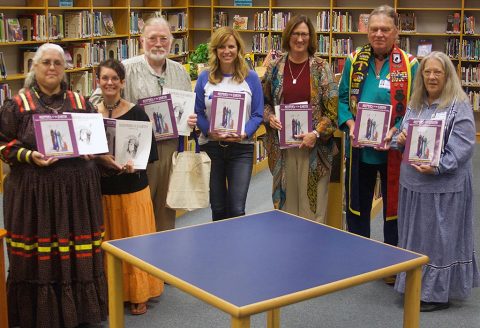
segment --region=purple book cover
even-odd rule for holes
[[[280,104],[280,119],[282,126],[282,130],[280,130],[280,149],[297,147],[301,144],[303,140],[295,136],[302,134],[312,132],[312,107],[308,104]]]
[[[408,122],[407,135],[403,157],[403,161],[407,163],[420,165],[424,164],[438,167],[443,139],[444,120],[440,119],[409,119]]]
[[[113,155],[115,155],[115,137],[116,133],[115,128],[116,130],[116,121],[115,119],[103,118],[105,129],[107,139],[108,149],[108,154]]]
[[[385,148],[385,144],[384,139],[389,131],[392,105],[361,102],[358,103],[357,115],[355,121],[353,146],[374,147]]]
[[[138,104],[143,107],[149,117],[152,124],[154,135],[156,140],[162,140],[176,138],[178,137],[178,133],[176,121],[174,114],[172,99],[170,94],[163,95],[139,99]]]
[[[74,129],[71,114],[34,114],[33,117],[34,128],[38,151],[48,157],[53,157],[62,158],[79,156],[78,148],[74,134]]]
[[[245,102],[245,93],[240,93],[214,91],[212,97],[212,101],[210,117],[210,131],[221,133],[234,133],[238,135],[242,134],[244,130]]]

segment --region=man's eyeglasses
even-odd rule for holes
[[[309,38],[310,34],[308,33],[293,32],[291,35],[291,37],[297,38],[301,37],[303,39]]]
[[[169,40],[170,38],[164,36],[160,36],[156,37],[153,36],[151,37],[146,38],[148,42],[153,44],[157,42],[160,42],[162,44],[166,44]]]

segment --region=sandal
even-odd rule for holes
[[[130,306],[130,311],[132,315],[141,315],[146,313],[147,311],[147,304],[145,303],[131,303]]]

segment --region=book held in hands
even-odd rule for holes
[[[121,120],[104,118],[103,121],[105,129],[106,137],[108,144],[108,154],[115,156],[115,162],[121,166],[125,165],[128,161],[132,161],[134,169],[146,169],[146,168],[150,154],[152,139],[152,123],[148,121],[143,121]]]
[[[210,132],[214,132],[226,134],[235,134],[239,136],[244,132],[245,108],[245,93],[240,93],[228,92],[214,91],[212,97],[212,101],[210,117]]]
[[[161,140],[177,138],[178,136],[177,126],[173,108],[172,97],[169,93],[163,95],[139,99],[138,104],[142,106],[152,122],[152,126],[155,138],[157,141]]]
[[[298,137],[298,135],[312,132],[312,107],[308,104],[281,104],[279,107],[280,121],[282,125],[282,129],[279,131],[280,143],[280,147],[281,149],[297,147],[303,142],[303,139]]]
[[[72,157],[77,157],[81,155],[99,154],[108,152],[108,147],[105,133],[102,115],[97,113],[64,113],[62,114],[34,114],[33,117],[34,128],[38,151],[48,157],[55,157],[59,158]]]
[[[193,92],[175,89],[164,88],[163,90],[164,94],[170,94],[172,100],[174,115],[178,133],[178,135],[185,136],[189,136],[192,130],[188,124],[188,117],[194,114],[195,100],[196,94]]]
[[[434,166],[438,166],[440,158],[441,150],[443,143],[444,119],[409,119],[408,122],[407,135],[403,157],[403,161],[412,164],[422,165],[423,164]]]
[[[389,130],[392,105],[362,102],[358,102],[357,115],[355,121],[353,146],[373,147],[384,148],[386,145],[384,140]]]

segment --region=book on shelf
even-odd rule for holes
[[[239,136],[244,133],[245,117],[246,113],[245,106],[245,93],[228,92],[214,91],[212,95],[212,101],[210,117],[210,125],[209,132],[215,132],[227,135],[232,134]]]
[[[358,28],[358,32],[364,32],[364,33],[368,32],[368,28],[369,14],[361,14],[359,15]]]
[[[167,13],[167,21],[171,31],[173,32],[178,31],[182,31],[186,29],[186,13],[184,12],[175,12],[171,13]]]
[[[176,138],[178,137],[178,133],[172,100],[172,96],[169,94],[139,99],[138,104],[143,107],[150,119],[156,140],[162,140]]]
[[[20,25],[19,20],[18,18],[7,18],[6,23],[7,23],[8,41],[14,42],[15,41],[24,41],[23,36],[22,29]]]
[[[28,41],[34,40],[33,39],[33,30],[32,19],[28,17],[19,17],[18,19],[22,32],[23,40]]]
[[[189,136],[192,130],[188,124],[188,117],[194,114],[195,100],[196,96],[194,92],[186,91],[175,89],[164,88],[163,91],[164,94],[170,94],[172,102],[175,120],[177,128],[178,135],[185,136]]]
[[[33,58],[36,52],[36,48],[38,47],[32,47],[30,48],[25,49],[21,49],[23,52],[23,64],[21,67],[20,72],[24,74],[27,74],[30,70],[33,62]]]
[[[312,107],[308,104],[281,104],[278,109],[280,113],[279,117],[283,128],[279,131],[280,143],[280,147],[281,149],[297,147],[303,142],[303,139],[298,137],[301,134],[312,132],[311,121],[312,123]]]
[[[475,16],[467,16],[467,14],[464,18],[464,33],[467,34],[475,34]]]
[[[399,13],[398,16],[398,28],[400,32],[416,32],[416,17],[414,12],[410,12],[412,13]]]
[[[2,78],[6,78],[8,74],[7,75],[7,70],[5,62],[5,60],[3,52],[0,52],[0,75]]]
[[[80,155],[99,154],[108,152],[107,140],[103,126],[103,118],[101,114],[95,113],[66,113],[62,114],[33,114],[33,120],[34,128],[38,151],[48,157],[56,157],[60,158],[69,157],[76,157]]]
[[[115,157],[115,162],[122,166],[126,164],[128,161],[132,161],[134,169],[142,170],[146,169],[150,153],[152,140],[152,123],[148,121],[136,121],[126,120],[108,119],[104,118],[104,129],[108,145],[108,153]]]
[[[443,146],[443,132],[445,123],[444,119],[409,119],[408,122],[407,135],[403,157],[403,161],[412,164],[438,166],[440,158],[441,150]]]
[[[59,7],[73,7],[73,0],[59,0],[58,3]]]
[[[216,28],[222,27],[224,26],[228,26],[228,12],[224,12],[220,11],[221,12],[215,12],[214,17],[213,27]]]
[[[250,6],[250,7],[252,6],[252,2],[254,1],[250,0],[234,0],[234,6]]]
[[[112,17],[109,13],[102,13],[103,27],[103,31],[106,32],[102,35],[116,35],[114,23]]]
[[[366,147],[385,148],[386,145],[384,140],[389,130],[390,124],[392,105],[362,102],[359,102],[358,105],[354,128],[354,136],[353,145]]]
[[[248,17],[244,16],[236,15],[233,18],[233,29],[242,30],[247,30],[248,26]]]
[[[448,14],[447,17],[447,22],[446,33],[451,34],[459,34],[460,32],[460,13],[455,13],[453,14]]]
[[[73,49],[72,53],[73,57],[73,66],[76,68],[81,68],[85,67],[90,66],[90,60],[89,56],[90,52],[90,44],[84,43],[80,44],[77,44],[73,45]]]
[[[420,40],[418,44],[417,53],[416,57],[424,57],[431,53],[432,51],[432,40]]]
[[[254,59],[255,61],[254,53],[247,53],[244,58],[249,68],[249,69],[254,70],[255,68]]]
[[[92,87],[91,83],[92,73],[87,71],[82,71],[78,72],[74,72],[70,73],[68,77],[69,79],[69,84],[70,90],[74,91],[84,96],[84,97],[88,97],[92,92]]]

